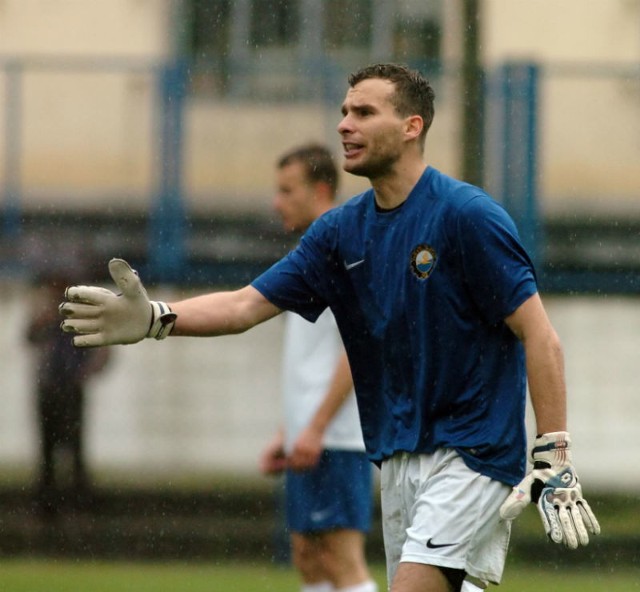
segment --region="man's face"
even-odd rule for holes
[[[337,128],[342,138],[344,153],[343,169],[353,174],[374,179],[386,175],[400,157],[405,147],[403,132],[405,120],[398,115],[391,101],[394,90],[393,82],[375,78],[363,80],[348,90],[342,109],[343,118]]]
[[[316,216],[316,186],[306,179],[304,166],[299,162],[293,162],[277,170],[276,177],[277,188],[273,204],[275,209],[281,217],[285,229],[289,231],[304,231],[314,220]]]

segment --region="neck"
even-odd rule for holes
[[[423,161],[410,167],[397,167],[391,172],[379,178],[371,179],[371,184],[374,191],[376,203],[381,209],[392,209],[397,207],[403,203],[408,197],[411,191],[418,181],[424,172],[427,166]]]
[[[317,203],[314,213],[314,220],[321,216],[328,211],[337,205],[332,201],[327,201],[323,200],[323,201]]]

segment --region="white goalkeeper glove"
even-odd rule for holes
[[[123,259],[112,259],[108,265],[110,275],[121,292],[117,294],[105,288],[90,286],[78,286],[68,287],[65,292],[65,301],[59,306],[60,314],[66,318],[61,324],[62,331],[76,334],[72,340],[76,347],[89,347],[136,343],[146,337],[164,339],[171,332],[177,316],[166,303],[158,301],[150,301],[137,273]]]
[[[589,540],[588,532],[596,535],[600,533],[600,526],[593,512],[583,496],[576,472],[572,465],[571,452],[571,440],[568,432],[554,432],[540,435],[536,439],[531,454],[533,469],[513,490],[500,509],[500,516],[506,520],[514,520],[530,502],[536,504],[546,532],[550,539],[556,543],[561,543],[572,549],[588,544]]]

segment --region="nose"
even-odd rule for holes
[[[272,200],[272,206],[275,211],[279,213],[281,209],[281,204],[282,202],[281,197],[279,193],[278,193],[276,194],[275,194]]]
[[[346,116],[345,114],[339,123],[338,122],[337,130],[340,135],[343,135],[351,130],[351,124],[348,113]]]

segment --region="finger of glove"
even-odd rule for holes
[[[523,510],[531,501],[531,488],[534,478],[532,474],[529,474],[516,486],[513,489],[511,493],[503,503],[500,508],[500,515],[503,520],[512,520],[518,517]]]
[[[94,318],[100,316],[103,312],[103,307],[97,305],[73,302],[63,302],[59,307],[59,313],[67,319],[73,319]]]
[[[578,507],[584,523],[589,532],[595,535],[600,534],[601,530],[598,520],[585,499],[581,498],[577,503]]]
[[[545,489],[542,494],[537,505],[546,533],[551,540],[556,543],[563,543],[563,531],[558,511],[551,498],[552,496],[552,489]]]
[[[547,513],[543,510],[540,504],[536,504],[545,532],[548,537],[553,540],[551,536],[551,523],[548,517],[547,518]],[[553,541],[556,542],[561,542],[559,541]],[[561,537],[561,532],[560,535]]]
[[[111,291],[102,287],[92,286],[70,286],[65,291],[65,300],[76,303],[83,303],[96,305],[103,304],[107,299],[116,297],[116,295]]]
[[[102,324],[101,320],[92,318],[91,319],[83,318],[81,319],[65,319],[60,325],[63,332],[67,333],[84,334],[94,334],[102,330]]]
[[[573,520],[573,514],[566,505],[560,505],[558,508],[558,515],[561,526],[564,542],[567,547],[571,549],[576,549],[578,546],[578,533]]]
[[[579,545],[586,546],[589,542],[589,538],[586,526],[583,520],[583,518],[580,510],[576,504],[572,504],[569,508],[570,513],[572,521],[575,527],[575,531],[577,536],[577,542]]]
[[[108,267],[111,277],[123,295],[128,298],[136,298],[143,293],[146,298],[146,292],[138,275],[130,266],[127,262],[121,259],[113,259],[109,261]]]
[[[73,339],[74,346],[80,348],[84,348],[97,347],[106,345],[103,333],[95,333],[91,334],[76,335]]]

